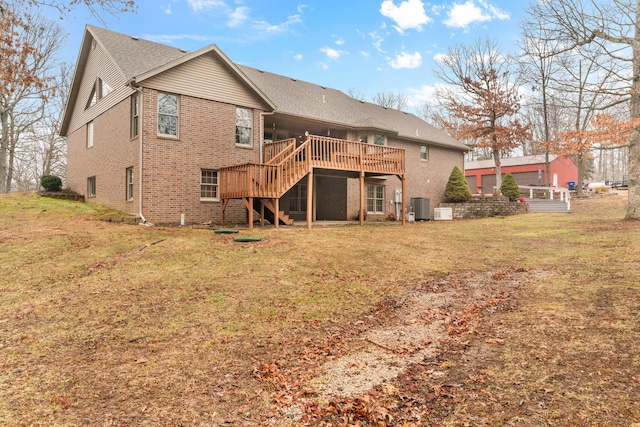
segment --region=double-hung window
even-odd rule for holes
[[[134,93],[131,98],[131,102],[130,125],[130,134],[131,138],[136,138],[139,134],[139,100],[140,96],[139,93]]]
[[[244,108],[238,107],[236,109],[236,145],[251,146],[252,122],[252,110]]]
[[[202,201],[215,201],[219,200],[218,189],[218,173],[216,170],[202,169],[201,172],[201,197],[200,195]]]
[[[384,213],[384,186],[380,185],[367,185],[367,213],[378,214]]]
[[[178,96],[176,95],[162,93],[158,93],[158,135],[165,136],[169,136],[178,137],[178,132],[179,115]]]
[[[87,123],[86,136],[86,147],[89,148],[93,147],[94,143],[94,124],[92,120],[91,122]]]
[[[134,196],[133,194],[134,190],[134,172],[133,167],[131,167],[126,169],[126,200],[128,201],[132,201]]]
[[[427,145],[422,145],[420,151],[420,159],[424,161],[428,161],[429,159],[429,150]]]
[[[87,197],[95,197],[96,195],[96,178],[94,175],[93,177],[89,177],[87,180]]]

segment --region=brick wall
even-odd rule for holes
[[[472,200],[471,202],[455,203],[440,203],[438,207],[448,207],[452,208],[452,214],[454,219],[459,219],[482,218],[497,216],[507,216],[528,213],[527,205],[519,202],[510,202],[508,198],[502,197],[485,197]]]
[[[154,224],[178,225],[183,212],[187,224],[210,222],[221,223],[221,202],[200,201],[201,169],[214,169],[235,164],[259,161],[259,111],[254,111],[252,146],[248,148],[235,146],[235,128],[236,106],[180,95],[178,138],[161,137],[157,136],[157,91],[145,88],[141,108],[141,131],[144,139],[143,156],[143,205],[142,212],[146,220]],[[94,147],[86,148],[86,125],[68,136],[68,174],[67,181],[69,188],[86,196],[88,177],[96,176],[96,196],[87,198],[88,202],[100,203],[136,216],[139,212],[140,173],[139,168],[139,138],[130,139],[130,98],[123,101],[94,120]],[[246,209],[241,200],[231,200],[227,206],[224,216],[227,222],[233,224],[246,223]],[[134,168],[134,201],[126,201],[126,170],[129,166]]]
[[[462,170],[463,166],[463,152],[429,145],[429,157],[426,161],[420,159],[420,149],[422,144],[413,142],[409,143],[390,138],[388,142],[389,147],[405,148],[406,174],[406,191],[405,200],[408,208],[411,198],[429,198],[431,211],[430,215],[433,216],[433,208],[444,201],[444,191],[453,167],[457,166]],[[403,188],[400,179],[395,176],[388,176],[381,179],[366,179],[365,184],[385,185],[385,215],[371,215],[366,218],[382,218],[391,213],[396,214],[395,204],[390,203],[394,198],[394,190]],[[348,219],[355,219],[359,208],[359,179],[349,179]]]
[[[94,119],[94,142],[93,147],[87,149],[86,142],[87,125],[82,126],[68,136],[67,151],[67,184],[70,189],[84,195],[87,202],[99,203],[134,215],[138,213],[138,160],[139,144],[137,139],[130,139],[129,121],[130,100],[127,98]],[[125,172],[128,167],[134,167],[134,201],[126,201],[126,179]],[[96,176],[96,197],[87,197],[87,178]]]
[[[200,182],[202,169],[215,169],[236,164],[259,161],[259,111],[254,111],[252,146],[247,148],[235,145],[235,128],[236,106],[182,95],[180,97],[179,129],[177,138],[161,137],[157,136],[157,90],[145,90],[143,106],[145,114],[144,127],[144,184],[143,211],[148,220],[157,224],[177,225],[180,221],[181,213],[185,213],[185,223],[189,224],[209,222],[222,223],[221,202],[200,200]],[[229,223],[246,223],[246,209],[241,200],[231,200],[227,206],[225,212],[225,220]]]

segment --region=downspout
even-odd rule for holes
[[[258,115],[260,115],[260,124],[259,151],[259,161],[261,165],[264,161],[264,117],[268,115],[274,115],[276,111],[273,111],[269,112],[262,112]],[[272,141],[275,140],[275,135],[272,135]]]
[[[128,84],[131,88],[139,94],[138,101],[139,99],[138,110],[138,128],[139,150],[139,167],[138,165],[139,173],[139,215],[142,221],[142,225],[148,226],[152,226],[153,224],[147,222],[147,221],[143,214],[143,126],[142,119],[144,116],[143,111],[143,89],[134,85],[134,81],[132,79]]]

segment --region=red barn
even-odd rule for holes
[[[545,186],[552,185],[558,187],[568,187],[568,182],[577,182],[578,168],[571,159],[558,157],[554,155],[549,155],[551,178],[551,183],[546,183],[546,167],[544,155],[501,158],[501,171],[503,176],[507,173],[512,173],[518,185],[540,185]],[[465,176],[472,192],[481,192],[491,194],[496,183],[494,159],[486,160],[465,162]]]

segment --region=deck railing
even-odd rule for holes
[[[277,163],[279,159],[291,153],[296,147],[296,138],[290,138],[288,139],[265,143],[264,148],[264,164],[272,164]]]
[[[296,148],[296,139],[278,141],[265,145],[264,164],[251,163],[223,168],[219,170],[221,198],[226,199],[247,197],[268,198],[279,198],[308,173],[313,167],[340,170],[360,171],[387,174],[405,174],[405,159],[404,150],[320,136],[310,135],[305,142]]]

